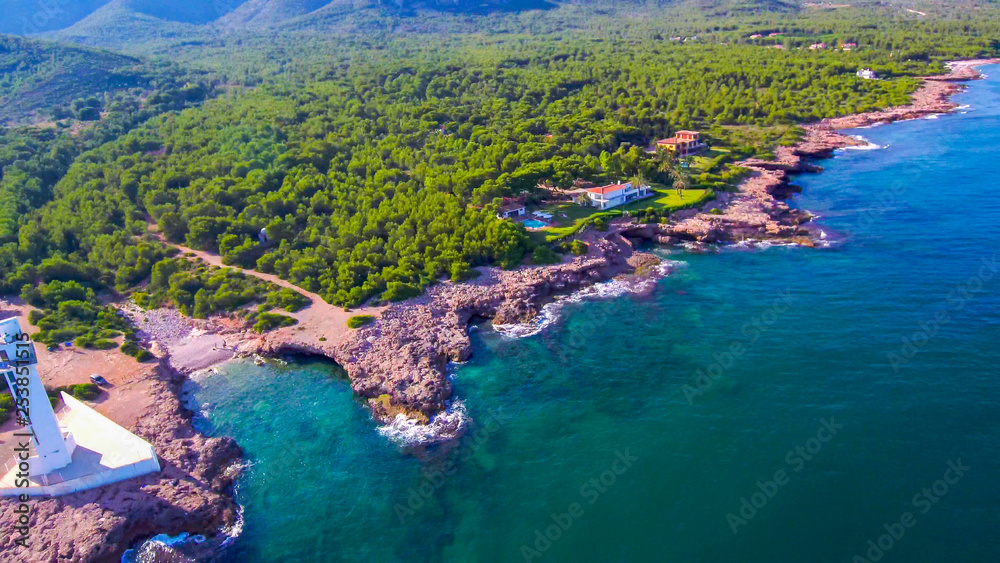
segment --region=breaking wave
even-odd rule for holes
[[[721,247],[723,249],[756,250],[762,250],[774,247],[797,247],[801,246],[800,244],[795,242],[761,241],[754,241],[748,240],[746,241],[741,241]]]
[[[459,399],[454,399],[444,411],[434,416],[428,424],[424,425],[402,414],[398,414],[392,422],[378,427],[378,433],[400,446],[421,446],[450,441],[459,437],[464,433],[471,419],[467,413],[464,403]]]
[[[555,301],[544,305],[539,314],[534,320],[523,323],[509,324],[494,324],[493,328],[497,333],[510,338],[523,338],[533,336],[538,334],[558,320],[562,309],[568,304],[589,300],[610,298],[628,294],[642,294],[648,292],[656,283],[660,279],[667,275],[683,262],[664,260],[654,268],[656,272],[637,281],[627,281],[614,279],[589,286],[569,295],[557,297]]]
[[[226,547],[232,544],[243,532],[245,520],[244,517],[244,508],[242,504],[237,504],[237,519],[232,526],[223,528],[222,532],[227,538],[222,542],[220,547]],[[238,482],[234,489],[234,498],[236,492],[239,488]],[[243,467],[249,467],[250,463],[246,463]]]
[[[879,150],[886,148],[881,145],[876,144],[864,137],[860,135],[852,135],[851,137],[866,144],[862,145],[844,147],[834,152],[850,150],[862,150],[860,151]]]
[[[183,532],[176,536],[171,536],[167,534],[159,534],[146,541],[138,548],[125,550],[121,558],[121,563],[144,563],[161,561],[192,562],[196,559],[185,553],[185,549],[205,542],[206,538],[201,535],[193,535]]]

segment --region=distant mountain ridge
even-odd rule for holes
[[[303,16],[332,4],[332,0],[247,0],[233,10],[221,16],[215,23],[217,27],[224,29],[255,28],[273,26],[295,18]]]
[[[55,40],[117,49],[157,40],[178,41],[202,39],[206,33],[235,33],[240,31],[279,28],[327,31],[352,18],[363,18],[370,13],[376,18],[387,15],[405,16],[422,10],[474,14],[509,11],[548,10],[561,4],[626,9],[630,4],[643,7],[688,4],[708,13],[755,12],[787,12],[799,9],[801,0],[45,0],[56,5],[65,4],[65,8],[54,8],[48,13],[31,15],[31,9],[40,0],[0,0],[13,16],[0,21],[0,33],[39,34]]]
[[[39,11],[39,0],[0,0],[0,5],[7,14],[0,22],[0,33],[27,35],[49,33],[60,37],[82,37],[94,34],[101,36],[110,33],[111,29],[134,24],[141,31],[156,21],[162,22],[169,29],[177,24],[197,26],[212,24],[223,30],[271,27],[329,8],[336,13],[362,10],[376,6],[394,9],[426,8],[453,11],[481,12],[495,10],[548,8],[554,6],[547,0],[354,0],[50,0],[52,7]]]
[[[109,2],[111,0],[57,0],[46,2],[40,2],[36,0],[0,0],[0,10],[4,14],[0,19],[0,33],[26,35],[64,29],[85,18]]]

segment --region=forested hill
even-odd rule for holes
[[[37,110],[44,110],[46,119],[52,116],[52,109],[58,106],[68,106],[75,100],[97,96],[103,99],[104,95],[122,89],[151,87],[153,78],[139,59],[99,50],[73,47],[9,36],[0,36],[0,124],[29,118]],[[97,115],[89,115],[90,120],[96,119]]]
[[[196,248],[218,250],[227,262],[279,275],[337,304],[356,305],[368,298],[407,295],[446,276],[461,280],[480,264],[518,265],[534,247],[521,227],[495,218],[494,197],[530,192],[543,180],[567,186],[576,178],[602,181],[656,172],[651,157],[641,150],[650,140],[686,126],[712,129],[721,143],[728,143],[735,125],[765,127],[902,103],[914,83],[906,76],[928,71],[927,65],[886,62],[877,68],[899,78],[866,82],[853,75],[861,56],[841,53],[803,55],[750,47],[684,45],[651,41],[645,44],[542,41],[529,46],[505,39],[449,50],[443,38],[431,49],[426,40],[395,45],[389,54],[358,63],[314,84],[277,84],[210,102],[207,107],[162,117],[76,162],[56,187],[53,201],[22,221],[18,237],[9,237],[0,257],[9,291],[17,291],[49,257],[59,257],[100,283],[118,287],[118,264],[98,257],[126,253],[151,217],[167,237]],[[155,268],[153,261],[125,279],[141,279]],[[266,227],[272,243],[262,247],[256,237]]]
[[[205,71],[183,70],[152,58],[132,59],[100,52],[25,43],[10,57],[8,94],[59,71],[50,62],[73,52],[99,68],[135,70],[148,84],[78,98],[49,108],[55,126],[0,128],[0,292],[18,294],[56,314],[64,300],[89,302],[80,327],[94,319],[97,294],[128,295],[147,306],[170,304],[189,314],[204,315],[259,306],[297,306],[246,280],[192,265],[147,233],[152,222],[167,239],[220,253],[227,263],[276,274],[340,306],[410,296],[443,279],[468,279],[475,266],[546,263],[574,247],[529,235],[522,226],[495,217],[501,196],[543,199],[539,183],[569,187],[576,179],[605,182],[628,178],[665,182],[668,165],[643,150],[652,140],[682,129],[699,129],[719,151],[692,181],[707,192],[732,189],[742,172],[731,163],[750,155],[766,156],[778,142],[792,142],[798,123],[904,103],[920,76],[940,71],[946,58],[998,56],[1000,37],[997,16],[921,18],[894,7],[757,13],[752,4],[738,16],[710,17],[700,10],[660,11],[657,5],[643,5],[649,17],[587,3],[528,12],[467,13],[376,7],[360,16],[341,13],[347,27],[335,33],[318,31],[338,19],[333,3],[291,19],[285,28],[224,33],[193,3],[182,19],[166,26],[170,6],[115,0],[99,10],[113,22],[146,22],[128,45]],[[231,17],[271,19],[267,4],[256,3]],[[300,1],[281,4],[288,14],[309,10],[316,3]],[[866,81],[855,74],[862,67],[872,67],[883,79]],[[711,3],[704,10],[727,10],[741,3]],[[648,220],[668,219],[653,209],[641,211]],[[262,227],[269,234],[265,245],[257,238]],[[213,96],[224,82],[225,96]]]

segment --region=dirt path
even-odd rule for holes
[[[157,230],[155,225],[150,225],[149,233],[165,244],[173,247],[185,254],[192,255],[216,267],[228,268],[299,293],[310,299],[312,303],[301,310],[293,313],[281,312],[298,320],[297,325],[273,331],[264,336],[268,340],[274,340],[313,344],[319,341],[335,343],[351,331],[347,326],[347,320],[354,315],[366,315],[379,316],[387,307],[363,307],[346,311],[342,308],[329,304],[317,294],[308,291],[274,275],[224,264],[220,255],[204,251],[195,250],[185,246],[167,241]]]

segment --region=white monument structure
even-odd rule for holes
[[[0,469],[0,496],[17,496],[23,494],[34,496],[55,496],[88,489],[161,470],[159,462],[151,445],[66,393],[61,393],[64,406],[57,419],[37,371],[37,359],[32,342],[24,337],[16,317],[0,321],[0,374],[6,382],[18,410],[13,414],[18,423],[12,439],[14,457]],[[26,408],[20,403],[18,399],[27,399]],[[5,444],[3,453],[9,453],[10,448]]]

